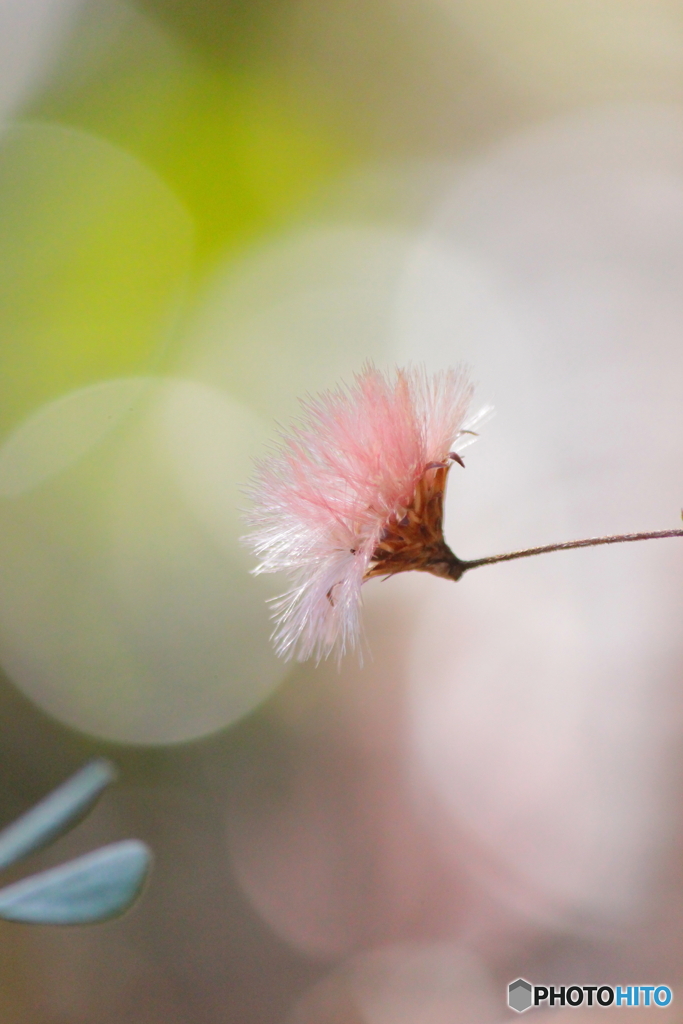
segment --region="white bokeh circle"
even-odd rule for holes
[[[240,545],[242,488],[264,437],[264,426],[254,413],[215,389],[194,382],[145,378],[110,382],[77,391],[39,412],[12,437],[0,457],[8,483],[0,503],[3,574],[0,583],[0,663],[14,683],[41,708],[68,725],[109,740],[137,743],[170,743],[196,738],[221,728],[253,709],[287,674],[287,666],[272,654],[266,597],[274,589],[249,575],[250,560]],[[17,449],[22,444],[38,453],[32,479],[25,459],[24,490],[18,488]],[[74,423],[92,443],[74,444]]]

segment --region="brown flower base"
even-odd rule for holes
[[[368,579],[378,576],[388,576],[405,571],[423,571],[452,580],[458,580],[467,567],[449,548],[443,537],[443,501],[450,463],[428,467],[417,486],[412,502],[405,510],[403,516],[395,515],[388,521],[364,578]]]
[[[683,537],[683,530],[679,529],[606,536],[545,545],[472,560],[461,560],[450,550],[443,537],[443,502],[448,472],[452,462],[429,465],[417,486],[413,500],[399,518],[398,514],[391,517],[385,526],[382,538],[376,549],[364,579],[380,576],[386,577],[400,572],[421,571],[454,581],[458,581],[467,570],[483,566],[563,550],[653,539]],[[462,463],[458,456],[451,452],[450,458]]]

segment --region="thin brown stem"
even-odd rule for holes
[[[674,537],[683,537],[683,529],[615,535],[558,543],[509,552],[473,560],[457,560],[461,569],[460,575],[470,569],[486,565],[523,558],[556,551],[618,543]]]

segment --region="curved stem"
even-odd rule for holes
[[[470,569],[486,565],[523,558],[556,551],[618,543],[673,537],[683,537],[683,529],[615,535],[558,543],[520,550],[473,560],[458,560],[461,570],[461,574]]]

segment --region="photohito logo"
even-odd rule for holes
[[[577,985],[561,986],[534,985],[525,979],[519,978],[508,985],[508,1006],[520,1014],[534,1006],[546,1004],[550,1006],[576,1007],[584,1005],[591,1006],[666,1007],[673,1001],[673,990],[667,985],[639,985],[619,986],[599,985],[581,986]]]

